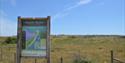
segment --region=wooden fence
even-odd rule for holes
[[[111,63],[125,63],[125,62],[120,60],[120,59],[114,57],[114,53],[112,49],[111,52]]]

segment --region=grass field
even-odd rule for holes
[[[62,35],[58,36],[52,36],[51,39],[51,62],[54,63],[60,63],[60,57],[64,58],[63,59],[63,63],[72,63],[76,62],[73,60],[78,59],[80,59],[91,62],[92,63],[110,63],[111,59],[110,58],[110,51],[113,50],[114,52],[114,57],[118,59],[120,59],[120,60],[125,62],[125,36],[102,36],[104,35],[98,36],[73,36],[65,35]],[[15,49],[16,44],[0,44],[0,56],[1,54],[0,59],[0,63],[14,63],[15,59],[14,60],[14,55],[16,52],[16,47]],[[22,58],[22,63],[35,63],[35,59],[33,58],[27,59],[29,58]],[[38,59],[37,58],[36,63],[46,63],[46,60],[44,59],[40,60],[42,59]],[[0,39],[0,41],[5,41],[2,39],[4,38]]]

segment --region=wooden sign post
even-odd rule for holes
[[[16,59],[16,63],[21,63],[21,59],[22,57],[37,58],[45,58],[47,59],[47,63],[50,63],[50,16],[46,17],[48,18],[26,18],[18,17],[18,25],[17,40],[17,50]]]

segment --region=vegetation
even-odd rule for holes
[[[7,39],[5,41],[6,44],[15,44],[16,42],[16,38],[14,37],[7,37]]]
[[[110,51],[113,50],[114,52],[114,57],[120,59],[122,61],[124,61],[125,55],[125,36],[111,35],[98,35],[100,36],[96,35],[85,35],[87,36],[83,35],[53,35],[51,38],[51,62],[54,63],[60,63],[60,57],[64,58],[63,59],[63,62],[66,63],[110,63],[111,59],[110,61]],[[3,59],[2,59],[3,61],[0,61],[0,63],[10,63],[8,62],[14,63],[14,58],[12,58],[14,54],[15,53],[16,53],[15,47],[14,48],[10,48],[10,51],[8,48],[4,48],[5,45],[6,47],[9,46],[17,46],[14,44],[9,45],[7,44],[1,44],[0,46],[2,46],[3,47],[2,49],[3,53],[2,56],[3,54]],[[34,59],[32,58],[26,59],[28,58],[22,58],[22,63],[34,63]],[[41,60],[42,59],[37,59],[37,62],[41,62],[45,63],[46,61],[45,59]],[[1,38],[0,36],[0,41],[4,41],[6,40],[5,36],[4,39],[1,39],[2,37]],[[10,40],[9,37],[8,40]],[[1,43],[2,43],[4,42],[0,42]],[[1,51],[0,53],[1,55]]]
[[[15,44],[17,40],[15,36],[13,37],[0,37],[0,44]]]

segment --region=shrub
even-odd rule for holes
[[[4,43],[8,44],[12,44],[16,43],[16,38],[14,37],[7,37],[7,38]]]
[[[80,54],[80,50],[79,53],[78,53],[74,55],[74,59],[73,63],[92,63],[86,59],[86,58],[81,56]]]
[[[80,59],[76,59],[75,58],[74,63],[91,63],[91,62],[86,60]]]

